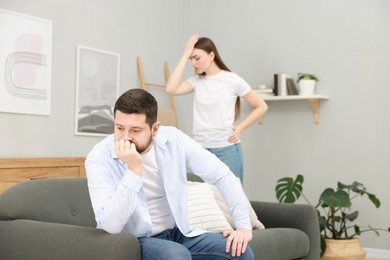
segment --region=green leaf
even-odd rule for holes
[[[351,202],[348,193],[342,190],[338,190],[335,192],[332,188],[328,188],[324,190],[325,191],[321,194],[320,199],[321,201],[330,207],[335,208],[347,208],[351,207]]]
[[[291,177],[286,177],[278,180],[275,189],[276,193],[276,197],[279,202],[286,203],[293,203],[299,199],[301,195],[303,189],[302,186],[304,179],[302,175],[298,175],[294,181]]]
[[[337,187],[338,189],[349,190],[353,189],[353,185],[354,186],[353,184],[349,185],[341,183],[342,182],[337,182]],[[355,188],[354,189],[356,189],[356,184],[355,184]],[[355,183],[356,183],[357,182],[353,182]],[[356,190],[355,192],[357,192]]]
[[[341,222],[342,219],[341,216],[337,216],[339,215],[335,216],[334,217],[333,219],[336,223]]]
[[[313,80],[317,82],[319,82],[319,81],[318,77],[313,74],[305,73],[299,73],[297,74],[298,76],[297,82],[299,83],[300,80],[305,79]]]
[[[365,194],[367,195],[370,200],[375,206],[377,208],[381,207],[380,206],[380,200],[373,194],[366,191],[366,189],[363,184],[360,183],[355,181],[351,185],[347,185],[343,184],[340,182],[338,182],[338,188],[341,189],[351,190],[354,192],[359,194],[363,196]]]
[[[350,189],[356,193],[360,193],[362,196],[366,191],[366,190],[363,184],[360,183],[355,181],[356,182],[353,182]]]
[[[318,217],[320,229],[320,233],[326,229],[327,225],[327,221],[325,217],[326,216],[320,216]]]
[[[354,228],[356,235],[360,235],[361,234],[360,227],[356,225],[354,225]]]
[[[353,221],[358,217],[358,211],[355,211],[351,213],[346,215],[345,217],[347,217],[345,218],[352,222]]]
[[[376,208],[379,208],[381,204],[380,205],[380,201],[374,194],[368,193],[367,192],[368,197],[373,204],[374,204]]]

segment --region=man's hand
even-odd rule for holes
[[[227,230],[229,231],[224,231],[223,234],[224,237],[228,237],[226,245],[226,252],[229,253],[231,248],[231,253],[232,257],[239,256],[243,253],[245,253],[248,243],[252,240],[252,230]]]
[[[121,160],[127,164],[129,170],[130,170],[139,176],[142,176],[142,170],[143,164],[141,155],[137,152],[135,144],[131,142],[128,140],[116,140],[115,143],[115,150],[118,157]]]

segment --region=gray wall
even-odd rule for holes
[[[242,136],[245,159],[245,190],[251,199],[275,201],[274,188],[277,178],[301,174],[305,176],[304,191],[314,204],[321,191],[328,186],[335,187],[337,180],[348,184],[355,180],[366,184],[367,188],[381,199],[382,205],[379,210],[364,200],[355,200],[356,208],[360,210],[359,224],[377,227],[390,226],[390,189],[386,188],[389,182],[390,104],[387,100],[390,90],[387,76],[390,69],[390,0],[331,0],[327,1],[311,0],[248,0],[244,1],[208,0],[184,1],[180,0],[158,1],[103,1],[1,0],[0,7],[53,21],[53,76],[51,116],[40,116],[0,113],[0,157],[85,156],[93,145],[102,138],[74,136],[74,117],[76,45],[80,44],[121,54],[121,91],[140,86],[136,66],[136,56],[141,54],[148,81],[163,81],[162,62],[167,59],[172,70],[180,56],[185,42],[192,32],[211,37],[215,41],[224,60],[231,69],[243,77],[254,87],[264,83],[271,86],[273,73],[283,72],[295,75],[299,72],[313,72],[321,79],[317,92],[331,96],[330,100],[321,102],[320,123],[315,126],[310,105],[304,101],[268,103],[270,108],[262,125],[253,125]],[[180,127],[186,133],[191,134],[192,117],[191,96],[176,97]],[[390,234],[382,233],[380,237],[367,233],[361,237],[364,247],[390,249]],[[250,111],[247,105],[243,103],[243,117]],[[189,65],[187,74],[193,73]]]
[[[151,82],[163,82],[164,78],[163,67],[163,61],[180,56],[177,50],[183,48],[182,40],[187,37],[190,25],[189,14],[189,2],[179,0],[157,1],[126,1],[116,0],[112,1],[94,0],[70,1],[36,0],[31,1],[21,0],[0,0],[0,8],[9,10],[53,21],[52,97],[51,116],[37,116],[18,114],[0,113],[0,157],[31,157],[54,156],[86,156],[91,147],[101,139],[96,137],[74,136],[74,129],[76,69],[76,48],[77,44],[121,54],[120,87],[121,93],[130,88],[140,87],[136,64],[136,56],[141,56],[147,80]]]
[[[319,125],[315,125],[310,105],[306,102],[271,102],[263,124],[253,126],[241,136],[245,159],[245,177],[244,186],[250,199],[275,200],[274,189],[276,181],[282,177],[303,174],[305,178],[304,191],[314,205],[320,193],[327,187],[336,187],[337,180],[350,185],[355,180],[366,184],[367,188],[381,199],[382,206],[378,209],[365,200],[354,200],[360,214],[358,221],[361,225],[370,225],[374,227],[390,227],[390,190],[387,185],[390,181],[390,101],[390,87],[388,77],[390,70],[390,1],[342,0],[319,1],[315,0],[251,0],[245,1],[197,0],[192,3],[192,31],[213,38],[224,60],[231,69],[241,75],[255,88],[263,83],[271,85],[274,73],[282,72],[295,75],[299,72],[313,72],[321,79],[316,92],[331,96],[330,100],[321,102]],[[390,234],[383,232],[379,238],[373,233],[366,233],[361,238],[366,247],[390,249]]]

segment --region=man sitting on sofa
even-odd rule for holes
[[[174,127],[163,127],[157,120],[157,102],[151,94],[141,89],[131,89],[122,94],[115,103],[114,114],[115,132],[95,145],[88,155],[85,164],[87,173],[88,187],[98,227],[110,233],[128,232],[138,237],[143,259],[255,259],[248,242],[252,239],[252,232],[246,199],[238,180],[226,165],[182,132]],[[207,182],[216,186],[230,208],[236,230],[225,230],[222,234],[212,233],[189,226],[187,207],[187,171],[193,172]]]

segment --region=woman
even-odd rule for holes
[[[219,56],[217,49],[213,42],[207,38],[200,38],[197,34],[193,34],[185,45],[184,53],[173,71],[167,83],[166,88],[167,93],[171,95],[182,95],[194,92],[193,115],[193,138],[204,147],[215,155],[228,166],[235,175],[240,178],[241,183],[243,183],[243,157],[240,142],[240,136],[243,131],[262,117],[268,108],[263,99],[259,97],[243,79],[236,74],[230,71]],[[240,116],[240,98],[247,102],[253,109],[251,113],[243,120],[239,124],[234,125],[235,120]],[[183,73],[188,59],[190,59],[197,75],[190,78],[182,82]]]

